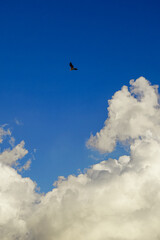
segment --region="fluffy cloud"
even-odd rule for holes
[[[59,177],[52,191],[44,195],[37,194],[35,190],[36,185],[30,178],[22,178],[12,166],[16,161],[27,153],[22,142],[10,151],[5,151],[2,155],[0,163],[0,235],[2,240],[63,240],[83,239],[90,240],[160,240],[160,234],[159,222],[160,216],[160,112],[158,98],[157,86],[153,86],[145,79],[141,77],[135,81],[130,81],[131,86],[130,90],[125,86],[119,91],[115,93],[113,97],[109,102],[108,113],[108,117],[102,130],[94,136],[91,136],[88,142],[88,146],[98,149],[101,152],[111,152],[116,145],[116,141],[126,142],[127,140],[130,147],[130,154],[122,156],[118,159],[110,159],[98,163],[92,166],[84,173],[77,176]]]
[[[26,225],[28,217],[32,214],[32,210],[39,196],[34,191],[36,185],[28,178],[23,178],[12,168],[4,164],[0,163],[0,235],[2,240],[8,240],[27,239],[28,233],[27,225]]]
[[[11,150],[10,149],[3,151],[0,155],[0,162],[2,162],[8,165],[11,165],[16,164],[16,163],[18,160],[23,158],[28,152],[24,147],[24,143],[25,145],[24,141],[20,141],[22,142],[19,144]]]
[[[156,138],[160,139],[160,113],[159,108],[157,86],[152,86],[145,78],[141,77],[135,81],[131,80],[130,83],[131,86],[129,91],[127,86],[123,86],[121,90],[115,93],[111,100],[109,100],[108,114],[108,118],[105,122],[104,128],[94,136],[92,135],[87,143],[88,147],[92,147],[102,152],[112,152],[114,149],[117,141],[123,142],[127,140],[131,140],[135,139],[139,137],[146,136],[146,134],[153,134]]]

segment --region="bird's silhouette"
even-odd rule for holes
[[[70,64],[69,64],[71,68],[70,67],[70,71],[74,70],[78,70],[76,67],[75,69],[73,65],[70,61]]]

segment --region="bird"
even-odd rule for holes
[[[74,68],[73,64],[70,62],[69,64],[71,68],[70,67],[70,71],[75,70],[79,70],[76,68]]]

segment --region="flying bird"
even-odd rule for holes
[[[69,64],[71,68],[70,67],[70,71],[74,70],[78,70],[76,67],[75,69],[73,65],[70,61],[70,64]]]

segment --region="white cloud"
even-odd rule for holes
[[[7,130],[4,129],[5,125],[3,126],[1,126],[0,129],[0,143],[4,142],[3,141],[4,136],[11,135],[11,133],[9,129]]]
[[[160,240],[160,234],[159,222],[160,216],[160,138],[160,111],[157,99],[158,99],[157,87],[151,86],[149,82],[143,78],[140,78],[135,81],[131,81],[131,87],[130,92],[125,85],[122,90],[115,93],[112,99],[109,103],[109,116],[105,123],[104,128],[95,136],[90,137],[88,144],[102,152],[113,151],[117,141],[124,141],[129,140],[130,148],[130,156],[121,156],[118,160],[114,159],[109,159],[96,164],[89,168],[84,174],[80,173],[77,177],[70,175],[66,180],[62,175],[55,184],[56,187],[50,192],[43,196],[35,192],[35,184],[30,178],[23,178],[10,166],[17,161],[17,157],[21,157],[26,154],[23,142],[16,146],[16,150],[6,151],[1,154],[3,161],[0,161],[0,235],[2,240],[63,240],[83,240],[152,240]]]
[[[36,185],[28,178],[22,178],[14,169],[9,166],[0,163],[0,220],[0,235],[2,240],[19,239],[26,239],[28,231],[27,224],[27,220],[28,216],[32,214],[32,210],[34,203],[38,197],[34,191]]]
[[[16,125],[23,125],[23,123],[16,118],[15,117],[15,121]]]
[[[130,82],[131,86],[131,91],[129,91],[127,86],[123,86],[121,90],[115,93],[111,100],[109,100],[108,115],[109,116],[105,123],[104,127],[94,136],[92,135],[87,143],[88,147],[92,147],[102,152],[112,152],[114,149],[117,141],[121,141],[132,140],[144,136],[150,132],[152,134],[159,139],[160,137],[160,114],[158,100],[157,86],[152,86],[145,78],[141,77],[135,81],[131,80]]]
[[[40,197],[35,191],[36,185],[32,180],[28,178],[24,178],[14,169],[11,166],[16,164],[16,160],[17,161],[25,156],[28,152],[24,147],[24,141],[23,141],[11,150],[4,150],[0,155],[0,240],[9,240],[28,239],[28,232],[27,221],[28,217],[32,214],[32,211]],[[8,130],[1,129],[1,139],[8,133],[10,136],[10,131]]]
[[[29,151],[24,148],[24,143],[25,145],[24,141],[21,141],[20,144],[19,144],[12,149],[13,150],[8,149],[1,153],[0,156],[0,162],[3,162],[4,164],[11,165],[16,164],[16,161],[23,158],[28,152]]]
[[[26,170],[30,169],[31,162],[30,158],[24,165],[19,168],[18,169],[19,172],[23,172],[21,171]]]

